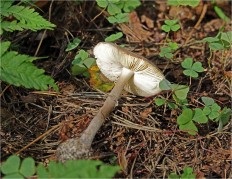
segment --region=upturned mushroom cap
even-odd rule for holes
[[[95,46],[94,50],[94,54],[97,59],[96,61],[99,68],[104,75],[110,80],[116,82],[121,74],[123,68],[127,68],[134,72],[133,76],[124,87],[125,90],[133,94],[146,97],[151,96],[158,94],[161,90],[159,87],[159,82],[165,78],[161,71],[153,64],[147,60],[147,59],[136,54],[126,50],[112,43],[100,42]]]

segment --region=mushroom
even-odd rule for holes
[[[97,64],[102,73],[110,80],[116,82],[114,87],[108,96],[106,100],[95,117],[92,120],[89,125],[84,131],[79,138],[75,138],[67,140],[58,147],[57,152],[57,159],[63,162],[67,160],[71,160],[89,157],[92,142],[96,134],[109,114],[114,108],[121,94],[123,89],[133,94],[140,96],[147,97],[152,96],[157,94],[162,91],[159,87],[159,83],[164,77],[161,71],[153,64],[143,57],[131,52],[124,49],[112,43],[100,42],[94,48],[94,54],[97,60],[96,61]]]

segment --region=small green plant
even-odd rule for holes
[[[194,135],[198,132],[198,128],[196,126],[193,121],[195,121],[197,119],[198,119],[199,115],[203,114],[199,111],[195,112],[195,115],[192,110],[188,108],[187,108],[183,110],[180,116],[178,116],[177,121],[178,126],[179,124],[179,129],[185,131],[187,131],[189,134]],[[198,122],[199,122],[199,120],[196,121]]]
[[[14,155],[11,155],[1,166],[1,174],[2,172],[5,176],[2,178],[12,178],[23,179],[27,177],[33,176],[34,175],[36,170],[35,169],[35,162],[33,158],[28,157],[21,161],[19,157]]]
[[[58,163],[51,161],[46,169],[42,164],[37,165],[36,167],[34,159],[29,157],[24,159],[21,161],[19,157],[14,155],[12,155],[2,164],[1,165],[0,169],[2,174],[4,175],[2,179],[8,178],[12,178],[23,179],[28,177],[32,177],[33,175],[37,174],[38,178],[112,178],[115,174],[117,172],[120,170],[120,166],[115,166],[107,165],[100,161],[94,160],[78,160],[68,161],[64,164],[62,163]]]
[[[202,63],[200,62],[194,62],[193,64],[193,59],[191,58],[186,58],[181,64],[182,67],[186,69],[182,72],[187,76],[191,76],[190,77],[196,78],[198,77],[198,73],[200,72],[203,72],[204,70],[203,66],[202,68]]]
[[[179,47],[177,43],[176,42],[172,42],[169,38],[168,40],[168,36],[171,31],[175,32],[179,30],[180,29],[180,25],[178,24],[178,20],[176,19],[172,20],[164,20],[165,24],[161,26],[161,29],[166,32],[167,32],[167,35],[165,41],[169,42],[168,43],[168,46],[166,45],[160,48],[160,52],[159,55],[160,57],[164,57],[168,59],[172,60],[173,56],[174,56],[173,52],[177,50]]]
[[[218,16],[226,22],[229,23],[230,22],[230,18],[226,16],[222,9],[216,5],[214,6],[214,10]]]
[[[79,45],[81,42],[82,41],[78,38],[74,38],[72,42],[69,43],[65,51],[67,52],[72,50],[79,46]]]
[[[200,2],[200,0],[168,0],[167,3],[169,5],[178,6],[182,5],[183,6],[190,6],[194,7],[198,6],[198,5]]]
[[[219,125],[218,130],[221,131],[223,126],[228,123],[230,117],[231,111],[232,110],[225,107],[221,112],[221,108],[212,98],[206,97],[201,97],[202,102],[204,103],[204,107],[201,109],[202,108],[198,108],[190,109],[188,106],[187,95],[189,91],[189,87],[184,85],[172,84],[167,80],[165,79],[161,81],[159,85],[160,89],[164,90],[168,90],[172,91],[172,99],[159,98],[155,98],[154,101],[157,106],[161,106],[165,104],[171,109],[174,109],[181,108],[182,110],[181,114],[177,117],[177,124],[179,125],[179,129],[187,132],[192,135],[195,135],[198,131],[198,129],[195,123],[204,124],[211,120],[215,122],[218,122]]]
[[[161,47],[160,50],[161,50],[159,54],[161,58],[162,57],[166,57],[168,59],[172,59],[173,57],[172,49],[169,47]]]
[[[202,124],[206,123],[210,120],[215,121],[213,122],[218,122],[219,125],[218,130],[221,131],[223,126],[228,123],[230,117],[231,111],[231,109],[228,109],[226,106],[221,112],[221,108],[212,98],[206,97],[201,97],[201,99],[205,105],[203,109],[199,108],[195,108],[194,110],[186,108],[182,111],[181,115],[177,118],[177,122],[179,126],[179,129],[182,130],[187,131],[189,134],[194,135],[199,131],[194,123],[195,122]]]
[[[165,80],[162,80],[159,84],[160,89],[165,90],[172,90],[172,93],[173,91],[175,97],[181,100],[185,100],[187,97],[187,95],[189,91],[189,87],[185,85],[171,84],[168,80],[164,79]]]
[[[168,178],[171,179],[194,179],[196,178],[196,174],[193,173],[193,168],[189,167],[185,167],[183,170],[183,173],[180,175],[179,175],[175,173],[173,173],[169,174]]]
[[[186,97],[187,99],[188,90],[189,92],[189,87],[184,85],[172,84],[167,80],[165,79],[161,81],[159,85],[160,89],[164,90],[168,90],[172,91],[172,99],[156,98],[155,97],[154,101],[157,106],[161,106],[165,104],[171,109],[177,109],[178,107],[182,107],[184,108],[188,103]]]
[[[78,75],[82,74],[87,77],[89,77],[89,74],[88,69],[95,64],[96,60],[94,58],[90,58],[88,53],[85,51],[81,49],[78,54],[77,54],[72,62],[72,66],[71,70],[73,75]]]
[[[105,42],[113,42],[119,39],[123,36],[123,33],[121,32],[117,32],[119,33],[113,34],[111,35],[106,38],[105,37]]]
[[[21,55],[19,54],[15,51],[7,51],[10,46],[10,41],[5,41],[7,42],[1,42],[1,53],[0,74],[0,80],[2,80],[10,84],[12,84],[16,86],[23,86],[27,88],[33,88],[39,90],[48,90],[49,86],[53,87],[58,92],[58,88],[54,81],[51,77],[44,74],[45,70],[39,69],[32,63],[37,58],[25,55]]]
[[[217,15],[226,22],[229,23],[230,22],[230,18],[226,16],[222,9],[218,6],[216,5],[214,5],[214,10]],[[216,0],[211,0],[211,3],[214,4],[215,2],[214,1]]]
[[[154,100],[156,105],[159,106],[163,106],[161,105],[167,104],[170,109],[176,109],[179,107],[174,103],[169,101],[169,100],[161,98],[155,98]]]
[[[122,0],[96,0],[97,4],[99,7],[107,9],[107,13],[108,12],[110,16],[107,18],[110,23],[119,23],[128,22],[129,20],[128,13],[132,12],[133,10],[139,6],[140,6],[141,2],[138,0],[132,0],[128,1]]]
[[[209,48],[212,50],[216,50],[214,51],[219,50],[223,50],[224,48],[224,47],[219,38],[217,37],[207,37],[202,40],[206,42],[209,44]]]
[[[31,57],[26,55],[21,55],[14,51],[10,51],[8,50],[10,46],[11,42],[6,41],[1,43],[1,52],[0,75],[0,80],[4,81],[10,84],[17,86],[23,86],[27,88],[33,88],[39,90],[48,90],[49,86],[53,87],[58,92],[58,87],[52,78],[44,74],[45,71],[36,67],[32,62],[38,58]],[[1,25],[0,34],[2,35],[5,31],[12,32],[17,30],[20,31],[27,29],[34,31],[45,29],[54,29],[55,25],[46,20],[31,8],[17,5],[13,5],[13,0],[9,1],[1,1],[0,6],[1,21]],[[8,16],[13,18],[13,20],[9,20]]]
[[[166,32],[174,31],[172,32],[174,32],[180,29],[180,25],[176,23],[178,23],[178,20],[165,20],[165,22],[164,20],[165,24],[161,26],[161,29]]]
[[[37,166],[37,173],[40,179],[41,178],[112,178],[120,168],[119,166],[113,166],[107,165],[100,161],[94,160],[78,160],[74,161],[67,161],[65,164],[61,163],[50,162],[48,168],[46,168],[42,165]]]
[[[121,13],[122,11],[128,13],[132,11],[142,3],[138,0],[132,0],[128,1],[122,0],[97,0],[97,2],[98,6],[103,8],[107,8],[108,13],[111,15],[113,15]]]
[[[106,8],[108,13],[111,15],[115,15],[116,14],[121,13],[121,9],[123,8],[119,7],[117,3],[120,1],[118,0],[96,0],[97,3],[99,7]]]
[[[174,51],[177,50],[179,48],[178,44],[175,42],[170,41],[168,44],[169,48],[172,48],[170,49]]]
[[[209,48],[214,51],[218,50],[222,50],[229,49],[231,47],[232,43],[232,31],[227,31],[229,32],[220,32],[214,37],[207,37],[202,40],[203,42],[207,42],[209,44]]]
[[[167,90],[172,91],[167,98],[162,97],[160,98],[155,98],[154,101],[157,106],[167,105],[171,109],[175,109],[180,108],[181,112],[177,118],[177,122],[179,129],[187,132],[192,135],[198,134],[198,129],[197,124],[205,124],[210,120],[214,122],[219,122],[218,131],[221,131],[224,125],[228,123],[230,117],[231,109],[224,107],[221,111],[221,107],[211,98],[206,97],[202,97],[202,99],[204,106],[200,108],[194,108],[190,109],[190,105],[188,103],[187,96],[189,91],[189,87],[184,85],[172,84],[166,80],[162,80],[159,85],[161,90]],[[212,56],[212,51],[221,50],[225,50],[230,48],[232,44],[232,31],[222,32],[223,27],[218,34],[214,37],[208,37],[203,39],[202,41],[198,41],[198,43],[207,42],[211,51]],[[180,64],[184,69],[183,74],[190,77],[190,85],[191,83],[191,78],[198,78],[199,74],[204,71],[204,69],[201,62],[194,62],[192,58],[187,58]],[[167,43],[162,48],[161,46],[159,55],[168,59],[172,60],[174,56],[173,52],[179,48],[177,43],[171,41],[170,39],[166,38]],[[180,29],[177,18],[173,20],[165,20],[165,24],[160,28],[167,33],[167,37],[172,30],[174,32]],[[185,0],[169,0],[166,2],[170,5],[178,6],[182,5],[195,7],[199,4],[200,0],[187,1]],[[226,19],[228,20],[223,12],[216,7],[215,11],[220,14],[221,18],[225,20]],[[208,59],[209,67],[210,65],[209,61]]]
[[[201,97],[202,102],[206,105],[205,106],[203,110],[204,114],[207,115],[208,115],[209,119],[213,120],[217,118],[218,116],[219,118],[221,107],[216,103],[215,102],[212,98],[206,97]]]
[[[189,91],[189,87],[185,85],[172,84],[171,87],[174,93],[174,96],[179,99],[181,100],[185,100],[187,97],[187,95]]]
[[[128,13],[120,13],[113,16],[110,16],[107,18],[109,22],[113,24],[116,23],[122,23],[130,21],[129,20],[129,18]]]
[[[224,125],[226,125],[230,119],[232,110],[227,108],[228,107],[224,107],[220,114],[217,118],[216,121],[218,121],[219,125],[218,126],[218,130],[219,132],[222,131]]]
[[[161,47],[161,52],[159,53],[160,57],[165,57],[169,59],[172,59],[173,57],[173,52],[179,48],[178,44],[175,42],[169,42],[167,47]]]
[[[31,29],[29,30],[35,31],[43,29],[48,29],[52,30],[55,26],[55,25],[51,23],[38,14],[33,8],[16,5],[12,5],[14,1],[10,0],[11,1],[1,1],[0,5],[1,23],[0,34],[3,34],[4,31],[7,31],[12,32],[16,30],[21,31],[25,29]],[[12,20],[7,20],[7,16],[8,17],[13,15],[14,19]]]

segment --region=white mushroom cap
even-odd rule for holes
[[[116,82],[120,76],[123,68],[127,68],[134,72],[133,76],[124,87],[125,90],[136,95],[148,97],[148,96],[152,96],[157,94],[162,91],[159,87],[159,82],[165,78],[161,71],[153,64],[146,59],[138,55],[124,49],[112,43],[100,42],[95,46],[94,50],[94,54],[97,59],[96,61],[99,68],[104,75],[110,80]]]

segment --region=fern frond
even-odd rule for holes
[[[40,69],[39,69],[31,62],[36,58],[25,55],[21,55],[14,51],[7,51],[8,47],[9,49],[10,42],[1,42],[1,53],[0,74],[0,80],[4,81],[10,84],[12,84],[16,86],[23,86],[27,88],[33,88],[39,90],[47,90],[49,85],[54,88],[54,90],[58,91],[58,88],[54,81],[51,77],[44,74],[44,70]]]
[[[37,173],[39,178],[105,178],[109,179],[114,177],[115,174],[120,170],[120,166],[111,166],[106,164],[101,161],[93,160],[70,160],[65,163],[66,164],[60,163],[50,162],[48,168],[45,168],[41,163],[37,168]]]
[[[0,15],[4,17],[14,16],[16,20],[12,22],[7,21],[3,21],[2,17],[1,18],[1,23],[2,23],[1,27],[1,31],[6,30],[4,31],[9,31],[11,32],[15,30],[20,30],[29,29],[33,31],[35,31],[43,29],[52,29],[56,26],[55,25],[45,19],[38,13],[32,8],[21,6],[16,5],[12,5],[12,2],[10,1],[2,1],[0,7]]]
[[[8,41],[4,42],[1,42],[1,46],[0,50],[1,52],[1,56],[7,51],[10,46],[10,42]]]
[[[13,22],[7,21],[3,21],[1,24],[1,29],[3,29],[1,33],[2,34],[4,29],[6,31],[13,32],[15,30],[21,31],[25,29],[24,27],[23,29],[23,25],[22,25],[16,21],[11,21]]]

